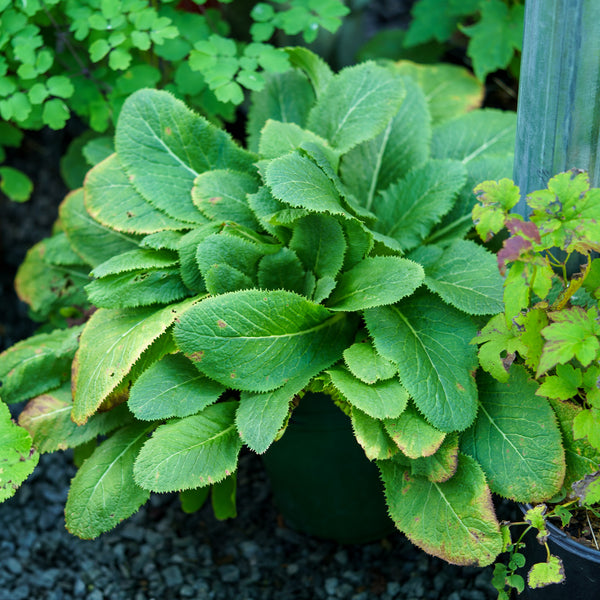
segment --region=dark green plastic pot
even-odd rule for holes
[[[364,543],[380,539],[395,530],[386,508],[382,484],[377,467],[369,461],[353,435],[350,419],[324,394],[306,394],[294,411],[285,434],[263,456],[264,464],[271,482],[275,502],[287,525],[296,530],[324,539],[345,543]]]

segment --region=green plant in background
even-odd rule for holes
[[[493,254],[465,237],[471,229],[472,189],[477,181],[511,172],[516,114],[472,109],[482,88],[465,70],[419,66],[404,62],[382,66],[366,63],[335,73],[306,49],[289,49],[293,71],[269,76],[265,89],[254,94],[248,122],[248,151],[165,91],[138,91],[123,104],[116,130],[115,153],[90,170],[83,190],[72,192],[63,203],[55,235],[33,247],[19,273],[16,287],[40,319],[51,320],[52,327],[4,352],[0,359],[3,401],[30,400],[18,419],[40,453],[71,447],[89,455],[73,480],[66,508],[67,528],[81,537],[96,537],[136,511],[152,492],[180,491],[185,509],[198,504],[211,492],[219,516],[235,515],[235,471],[241,446],[264,453],[283,433],[295,400],[306,391],[326,391],[351,419],[357,442],[380,467],[390,512],[398,527],[421,547],[452,562],[489,564],[502,549],[501,535],[482,467],[458,446],[478,415],[477,352],[471,343],[482,315],[494,315],[502,309],[502,283]]]
[[[72,115],[76,115],[97,134],[111,131],[124,101],[134,91],[148,86],[167,89],[213,120],[232,120],[246,90],[260,90],[265,85],[264,74],[290,69],[287,54],[268,42],[276,29],[291,34],[302,34],[305,41],[312,42],[321,27],[335,32],[348,10],[340,0],[294,0],[284,3],[279,0],[254,4],[242,40],[232,38],[227,4],[235,11],[246,3],[229,0],[208,3],[204,0],[182,3],[166,0],[157,3],[149,0],[0,0],[0,162],[4,160],[4,147],[19,146],[23,130],[37,130],[44,126],[61,130]],[[24,201],[30,196],[32,185],[25,175],[9,167],[0,167],[0,189],[13,200]],[[79,177],[67,174],[67,181],[73,188],[81,185]],[[90,134],[81,143],[90,141]]]
[[[552,177],[546,189],[530,193],[526,199],[531,212],[529,221],[509,212],[520,199],[519,189],[510,181],[486,182],[475,188],[481,202],[472,210],[477,230],[485,242],[505,228],[510,234],[497,254],[500,271],[506,274],[504,286],[504,311],[491,319],[478,336],[480,365],[497,380],[509,384],[504,394],[520,393],[519,385],[529,389],[519,418],[527,417],[525,402],[530,404],[546,434],[535,439],[545,465],[562,462],[565,470],[562,478],[550,481],[547,468],[537,467],[541,487],[545,478],[549,486],[538,501],[549,501],[555,506],[550,510],[542,503],[525,513],[527,528],[538,528],[541,541],[547,538],[546,519],[556,516],[566,526],[575,511],[589,511],[598,517],[600,509],[600,259],[592,257],[592,251],[600,251],[600,189],[591,189],[586,173],[572,171]],[[495,582],[504,599],[506,585],[522,592],[524,579],[513,571],[524,565],[524,556],[518,552],[526,529],[516,542],[506,541],[511,557],[508,566],[498,565]],[[534,565],[529,572],[529,585],[534,588],[564,579],[559,557],[552,556],[547,546],[548,562]],[[483,454],[490,451],[473,442],[476,457],[481,460],[493,491],[524,502],[524,495],[502,483],[498,470],[486,463]],[[484,417],[490,424],[509,418],[510,413],[502,408],[505,398],[497,392]],[[525,455],[528,448],[520,447],[508,421],[503,429],[508,441],[494,449],[500,454],[511,442]],[[575,253],[584,258],[580,272],[570,275],[566,265]],[[558,427],[562,438],[562,450],[549,444],[547,432]]]
[[[474,73],[483,82],[488,74],[499,69],[518,68],[519,58],[522,45],[524,17],[524,0],[417,0],[412,10],[413,19],[404,39],[404,46],[410,47],[436,40],[441,43],[449,42],[459,31],[468,37],[466,52],[471,59]]]

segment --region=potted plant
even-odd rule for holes
[[[485,182],[476,188],[480,202],[473,210],[477,231],[486,242],[505,228],[510,234],[497,254],[500,271],[506,275],[504,286],[504,311],[491,319],[478,336],[480,364],[491,376],[483,376],[484,393],[480,397],[482,408],[474,428],[462,438],[463,449],[477,459],[485,471],[492,491],[518,502],[534,503],[523,507],[525,527],[513,542],[508,531],[504,548],[509,551],[508,565],[497,564],[495,581],[501,597],[508,598],[506,589],[514,588],[521,593],[526,585],[518,570],[525,565],[524,536],[533,528],[541,545],[533,566],[527,565],[530,597],[564,597],[565,590],[534,592],[537,588],[566,579],[570,595],[577,597],[594,594],[600,562],[598,523],[600,504],[600,260],[592,255],[600,249],[600,189],[590,189],[588,174],[575,170],[552,177],[546,189],[528,194],[529,221],[510,211],[520,199],[520,191],[511,181]],[[493,436],[483,433],[495,427]]]
[[[199,504],[211,490],[218,516],[234,515],[236,462],[242,445],[262,454],[286,439],[288,419],[312,392],[339,407],[368,459],[378,466],[391,519],[417,545],[454,563],[489,565],[502,550],[502,538],[484,472],[478,461],[459,449],[460,437],[472,427],[478,413],[477,354],[473,343],[482,317],[502,311],[502,283],[493,254],[467,236],[471,229],[472,188],[477,181],[505,176],[511,171],[516,115],[495,110],[471,110],[481,99],[481,87],[457,67],[364,63],[335,73],[306,49],[289,49],[293,71],[271,77],[264,90],[254,95],[248,123],[248,150],[164,91],[140,90],[124,103],[117,126],[114,154],[97,164],[87,175],[84,188],[70,194],[62,204],[55,234],[31,250],[17,277],[17,291],[48,326],[44,332],[9,349],[0,358],[3,401],[29,400],[18,419],[40,453],[75,446],[82,465],[72,482],[65,513],[68,530],[83,538],[94,538],[134,513],[152,492],[180,492],[185,508]]]

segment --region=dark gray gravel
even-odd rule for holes
[[[0,505],[0,600],[151,600],[188,599],[283,600],[294,599],[411,600],[415,599],[484,600],[496,597],[490,585],[491,570],[449,565],[416,549],[399,532],[373,544],[345,546],[312,538],[288,529],[271,502],[270,489],[258,457],[247,452],[240,459],[238,494],[238,518],[224,522],[216,521],[208,504],[192,516],[182,512],[176,495],[154,495],[139,512],[110,532],[93,541],[79,540],[65,530],[63,511],[69,480],[75,472],[69,452],[42,456],[37,470],[13,498]]]

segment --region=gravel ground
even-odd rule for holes
[[[398,532],[376,543],[348,546],[317,540],[286,528],[271,501],[269,485],[258,458],[248,452],[240,459],[238,489],[238,518],[224,522],[216,521],[209,505],[189,516],[182,512],[176,495],[156,495],[131,518],[95,541],[84,541],[74,537],[65,530],[63,511],[69,480],[75,474],[69,453],[42,456],[37,470],[15,496],[0,506],[0,600],[167,600],[171,599],[300,600],[304,599],[401,600],[423,599],[464,600],[486,600],[496,597],[490,585],[491,570],[451,566],[416,549]]]

